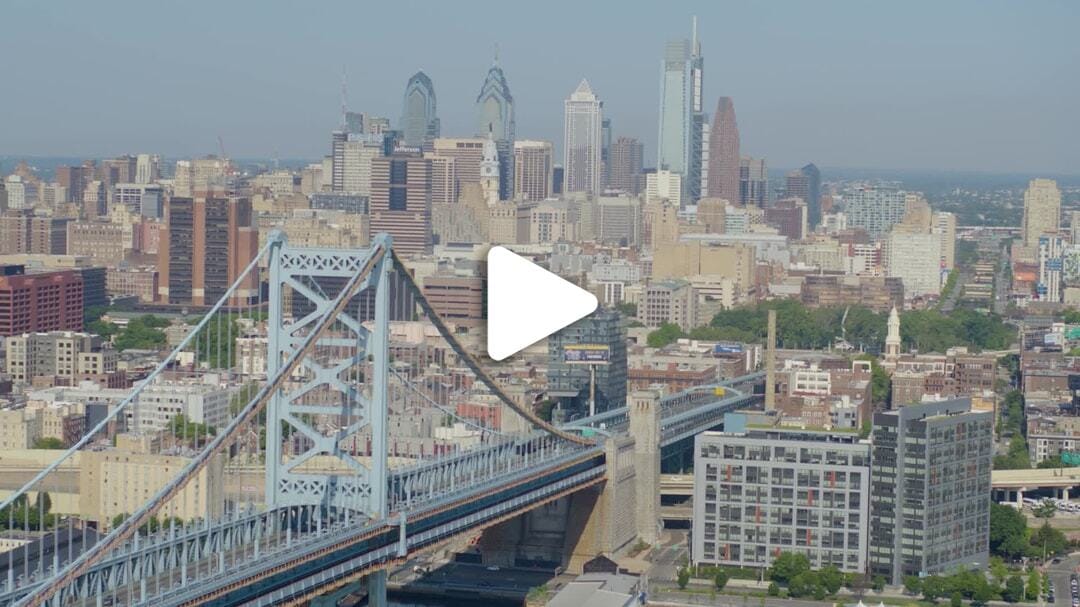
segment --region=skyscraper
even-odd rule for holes
[[[587,80],[583,79],[575,90],[564,103],[564,192],[587,192],[599,194],[601,186],[601,151],[602,103],[593,92]]]
[[[399,128],[403,132],[404,144],[409,147],[422,148],[426,143],[440,136],[440,124],[437,115],[435,90],[432,81],[423,71],[419,71],[408,80],[404,96],[402,116]]]
[[[740,161],[740,203],[744,206],[752,205],[764,209],[768,203],[768,173],[765,159],[756,159],[744,156]]]
[[[666,46],[662,67],[657,169],[668,170],[682,174],[687,202],[696,201],[701,196],[703,128],[706,119],[702,107],[703,60],[697,35],[697,21],[694,17],[691,40],[682,39],[670,41]]]
[[[1037,248],[1039,244],[1039,238],[1043,235],[1049,235],[1056,236],[1060,228],[1061,204],[1061,193],[1057,185],[1056,181],[1048,179],[1032,179],[1024,195],[1023,236],[1023,243],[1025,248]]]
[[[601,188],[604,189],[608,188],[610,184],[611,165],[612,127],[610,118],[603,118],[601,122],[601,159],[602,169]]]
[[[721,97],[718,102],[709,139],[708,193],[709,197],[726,199],[733,204],[738,204],[740,200],[739,191],[740,163],[740,141],[733,101],[730,97]]]
[[[496,58],[488,72],[476,101],[478,120],[477,136],[487,138],[490,132],[499,152],[500,188],[500,199],[506,200],[511,198],[515,190],[514,183],[514,143],[516,135],[514,112],[514,102],[504,73]]]
[[[610,155],[610,165],[609,188],[623,191],[633,194],[638,194],[642,191],[643,155],[643,146],[636,138],[620,137],[612,145]]]
[[[161,303],[195,305],[207,305],[221,298],[255,256],[258,249],[258,234],[253,222],[251,199],[226,195],[220,190],[198,193],[193,197],[171,197],[166,207],[166,228],[159,245],[158,260],[160,279],[158,296]],[[251,274],[233,299],[234,304],[248,301],[257,291],[257,275]]]
[[[553,183],[553,152],[551,142],[523,140],[514,142],[514,155],[515,159],[514,192],[515,197],[519,196],[528,201],[537,201],[542,200],[552,195]]]
[[[812,162],[799,169],[792,171],[786,175],[786,196],[802,198],[807,203],[809,227],[813,229],[821,220],[820,193],[820,171]]]
[[[372,191],[370,201],[370,234],[388,233],[392,236],[394,248],[404,256],[430,253],[432,245],[431,194],[432,161],[416,153],[397,153],[374,159],[372,163]]]

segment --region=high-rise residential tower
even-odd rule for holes
[[[593,92],[587,80],[583,79],[573,93],[564,101],[564,192],[588,192],[599,195],[601,187],[602,168],[601,155],[602,103]]]
[[[924,576],[955,571],[960,568],[983,569],[989,565],[990,504],[991,471],[994,444],[992,411],[973,411],[969,398],[907,405],[894,410],[874,413],[872,427],[871,484],[869,518],[869,574],[884,576],[889,584],[900,585],[907,576]]]
[[[500,199],[506,200],[511,198],[515,190],[514,183],[514,165],[513,154],[516,131],[514,113],[514,102],[504,73],[496,58],[486,76],[476,101],[478,120],[477,136],[487,138],[490,134],[499,152],[500,188]]]
[[[404,96],[402,116],[399,128],[403,131],[404,146],[423,149],[424,144],[440,136],[440,124],[437,115],[436,99],[433,82],[423,71],[419,71],[408,80]]]
[[[1048,179],[1032,179],[1024,195],[1023,236],[1023,243],[1025,248],[1037,248],[1039,244],[1039,238],[1043,235],[1049,235],[1056,236],[1060,228],[1061,204],[1061,193],[1057,185],[1056,181]]]
[[[739,204],[740,158],[740,141],[733,100],[729,97],[720,97],[714,116],[709,141],[708,191],[709,197],[726,199],[733,204]]]

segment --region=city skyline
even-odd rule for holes
[[[819,12],[796,4],[764,7],[689,5],[676,10],[647,7],[633,19],[622,18],[616,33],[588,29],[584,23],[558,21],[559,6],[515,13],[514,19],[484,11],[485,18],[465,23],[434,6],[418,19],[409,7],[379,9],[387,22],[408,14],[428,44],[387,46],[387,33],[351,37],[344,26],[354,9],[343,7],[317,15],[292,15],[252,22],[245,6],[214,8],[220,18],[209,24],[179,14],[106,41],[85,24],[131,19],[118,7],[56,9],[20,3],[8,15],[24,24],[0,43],[1,55],[20,57],[21,94],[10,97],[0,125],[5,136],[0,154],[32,157],[66,155],[102,156],[149,151],[175,157],[218,153],[218,135],[232,157],[317,158],[325,153],[325,132],[340,122],[340,70],[348,73],[350,110],[398,119],[401,85],[420,68],[435,81],[445,135],[470,136],[476,125],[475,94],[498,44],[500,64],[513,84],[518,138],[551,140],[561,157],[561,98],[584,76],[603,94],[615,135],[635,137],[645,143],[645,158],[655,159],[659,98],[658,77],[666,41],[685,36],[691,17],[697,14],[703,55],[709,56],[703,106],[710,111],[720,96],[731,96],[738,105],[746,154],[768,158],[772,167],[796,167],[811,161],[826,167],[982,170],[993,172],[1077,173],[1080,151],[1070,138],[1068,99],[1076,97],[1077,82],[1066,77],[1079,49],[1061,30],[1077,9],[1065,3],[1040,3],[1038,14],[1018,19],[1019,6],[952,3],[927,23],[917,8],[868,7],[844,3]],[[141,86],[116,94],[115,78],[60,68],[75,53],[128,55],[131,74],[144,74]],[[612,15],[604,6],[581,8],[589,16]],[[1013,91],[1037,89],[1048,93],[1020,98]],[[208,85],[222,94],[207,96],[192,92]],[[62,91],[83,90],[76,105]],[[734,31],[722,24],[735,20],[747,25]],[[56,44],[39,48],[48,31]],[[432,53],[453,42],[455,53]],[[552,44],[556,39],[574,39],[579,45]]]

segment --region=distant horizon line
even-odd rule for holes
[[[822,172],[835,171],[857,171],[891,173],[902,173],[959,174],[1020,177],[1021,176],[1080,179],[1080,172],[1036,171],[1017,169],[1002,170],[992,169],[950,168],[857,166],[829,165],[810,161],[794,166],[769,165],[770,173],[773,169],[778,173],[798,169],[807,164],[816,164]],[[42,160],[58,161],[89,160],[106,160],[128,155],[136,157],[139,153],[94,155],[51,155],[36,154],[32,155],[0,153],[0,166],[6,174],[10,174],[7,162]],[[323,159],[297,156],[275,158],[255,156],[227,157],[237,163],[271,164],[275,162],[294,165],[299,163],[316,164]],[[165,160],[176,160],[217,157],[221,154],[206,153],[201,155],[179,154],[156,154]],[[657,167],[643,167],[643,172],[655,171]],[[554,166],[561,167],[561,163]]]

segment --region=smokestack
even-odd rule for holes
[[[776,338],[776,311],[771,308],[768,312],[767,330],[768,332],[768,339],[765,364],[766,368],[765,407],[765,411],[771,411],[775,409],[775,360]]]

